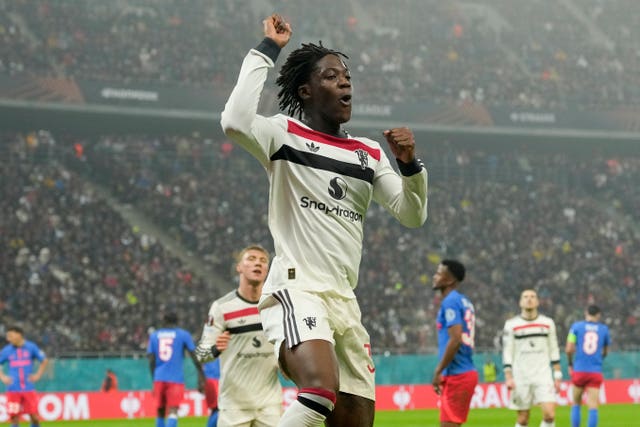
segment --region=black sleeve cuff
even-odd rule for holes
[[[211,348],[211,352],[214,358],[216,358],[220,356],[221,352],[221,350],[220,352],[214,344]]]
[[[281,49],[274,40],[266,36],[255,49],[267,56],[275,63],[280,53]]]
[[[396,159],[398,166],[400,171],[403,176],[411,176],[416,174],[420,172],[424,166],[420,159],[415,159],[409,163],[405,163],[398,159]]]

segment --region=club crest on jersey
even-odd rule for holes
[[[320,147],[317,145],[312,141],[313,142],[307,142],[306,145],[309,150],[314,153],[318,151]]]
[[[362,149],[357,149],[353,151],[357,154],[361,167],[361,169],[364,170],[367,168],[368,164],[368,152]]]

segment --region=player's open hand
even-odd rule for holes
[[[270,38],[282,49],[289,41],[292,34],[292,30],[290,24],[284,20],[284,18],[278,14],[273,14],[264,20],[263,19],[264,31],[264,36]]]
[[[229,331],[225,331],[217,337],[215,345],[217,349],[221,352],[227,349],[231,336]]]
[[[443,381],[442,376],[439,372],[434,372],[432,381],[432,385],[436,394],[441,396],[442,391],[441,386],[442,388]]]
[[[509,390],[513,391],[515,388],[515,381],[511,378],[510,378],[505,381],[505,385],[507,386],[508,390]]]
[[[400,128],[394,128],[384,131],[383,134],[388,143],[393,154],[396,158],[405,163],[412,163],[415,159],[415,140],[412,131],[406,127],[402,127]]]
[[[5,385],[10,385],[12,384],[12,380],[9,376],[3,375],[0,379]]]

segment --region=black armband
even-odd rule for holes
[[[421,160],[415,158],[412,162],[406,163],[396,158],[397,165],[400,171],[403,176],[411,176],[421,172],[424,166]]]
[[[281,51],[281,49],[274,40],[266,36],[255,49],[260,52],[267,56],[275,63]]]
[[[211,352],[214,358],[220,357],[221,351],[217,349],[216,345],[213,345],[211,348]]]

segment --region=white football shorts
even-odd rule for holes
[[[361,322],[361,313],[356,299],[346,299],[339,296],[289,289],[282,289],[270,294],[265,294],[260,299],[259,308],[264,331],[268,339],[273,343],[277,358],[282,344],[291,348],[305,341],[316,339],[324,340],[333,343],[339,364],[340,391],[375,400],[375,368],[371,355],[370,338]]]
[[[509,409],[516,410],[528,410],[533,406],[541,403],[550,402],[556,402],[556,397],[554,384],[552,382],[546,383],[541,383],[519,384],[516,380],[515,388],[511,393],[509,404]]]
[[[218,427],[276,427],[282,415],[282,405],[277,405],[254,409],[230,409],[228,410],[220,409],[218,423]]]

